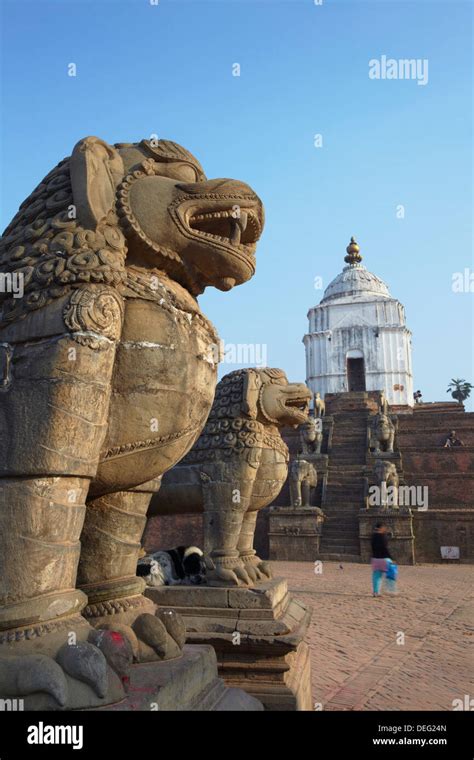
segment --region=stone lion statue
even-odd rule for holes
[[[21,283],[24,293],[0,293],[0,692],[2,696],[45,692],[64,708],[100,704],[106,690],[96,668],[104,668],[104,655],[90,641],[93,628],[107,627],[121,632],[130,643],[135,660],[144,661],[176,655],[177,642],[183,644],[183,633],[174,616],[157,616],[154,605],[141,594],[145,583],[135,575],[150,494],[141,484],[154,481],[185,454],[197,440],[211,408],[217,376],[215,351],[217,332],[201,312],[196,298],[209,285],[225,291],[250,279],[255,271],[255,247],[263,225],[263,205],[250,186],[232,179],[207,180],[199,162],[184,147],[166,140],[111,145],[96,137],[87,137],[38,184],[6,229],[0,243],[0,270],[7,284]],[[73,631],[77,648],[58,654]]]
[[[318,419],[325,416],[325,401],[321,397],[320,392],[316,392],[314,395],[314,407],[315,415]]]
[[[399,478],[397,469],[394,463],[386,460],[377,459],[375,463],[374,468],[374,472],[376,484],[381,490],[382,497],[380,506],[383,506],[387,504],[387,489],[391,488],[390,497],[390,502],[394,507],[398,507],[398,498]]]
[[[307,420],[311,393],[304,383],[289,383],[283,370],[266,368],[237,370],[228,374],[218,383],[214,403],[203,432],[188,455],[163,476],[161,488],[153,497],[149,514],[159,514],[204,512],[205,549],[211,565],[206,577],[211,585],[237,585],[248,584],[271,576],[268,565],[257,556],[253,547],[254,535],[258,510],[272,502],[280,491],[288,475],[288,449],[280,434],[280,429],[285,426],[297,427]]]
[[[369,436],[369,448],[376,456],[383,452],[388,453],[393,453],[396,428],[394,423],[388,414],[378,413],[370,419]]]
[[[310,506],[311,489],[317,488],[317,471],[313,464],[302,458],[298,457],[291,461],[289,476],[289,485],[291,506],[295,507],[306,506]]]
[[[299,428],[299,452],[303,455],[320,454],[323,439],[322,422],[320,418],[315,418],[310,416],[306,422]]]

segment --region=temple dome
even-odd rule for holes
[[[391,298],[387,287],[383,281],[364,267],[361,262],[360,248],[353,236],[351,241],[347,247],[344,259],[348,265],[342,271],[328,286],[325,291],[321,303],[337,300],[343,301],[348,297],[351,301],[358,300],[363,301],[369,299]]]
[[[370,272],[360,263],[353,263],[345,267],[340,274],[333,279],[326,289],[321,304],[330,300],[350,298],[352,300],[364,300],[377,298],[390,298],[390,293],[385,283],[378,277],[374,274]]]
[[[303,340],[306,351],[306,383],[313,393],[317,391],[322,395],[352,392],[362,392],[383,391],[390,405],[412,406],[413,402],[413,385],[411,355],[411,333],[407,327],[403,305],[396,299],[392,297],[386,284],[363,266],[359,245],[352,237],[344,256],[345,267],[329,284],[320,303],[308,310],[308,331]]]

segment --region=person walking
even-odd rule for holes
[[[392,594],[396,593],[396,566],[389,551],[388,545],[387,526],[380,522],[375,525],[371,540],[372,554],[371,564],[372,572],[372,588],[374,597],[381,597],[381,592],[382,582],[385,576],[388,589]]]

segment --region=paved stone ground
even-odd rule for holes
[[[274,577],[287,577],[290,590],[313,609],[313,616],[307,639],[311,652],[313,699],[324,710],[452,710],[454,699],[463,699],[466,694],[474,698],[474,613],[474,567],[467,565],[426,565],[399,568],[398,596],[371,597],[370,566],[346,563],[323,562],[322,574],[316,575],[312,563],[294,562],[273,562]]]

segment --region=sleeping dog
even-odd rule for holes
[[[148,586],[153,586],[188,584],[202,584],[205,580],[206,567],[202,550],[195,546],[187,547],[181,546],[174,549],[158,551],[145,556],[138,561],[137,570],[137,575],[144,578]]]

